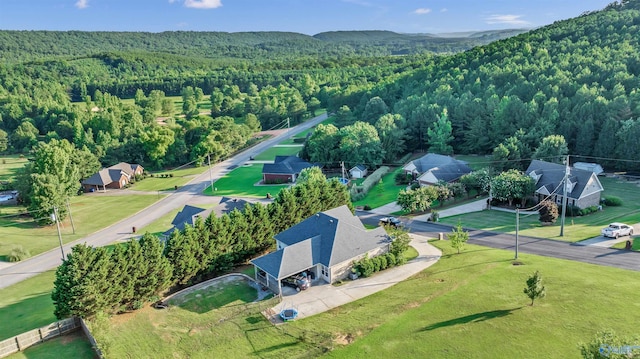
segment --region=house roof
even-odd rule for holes
[[[537,193],[548,195],[553,193],[562,194],[563,190],[562,184],[565,174],[565,165],[553,163],[537,160],[533,160],[525,172],[536,181],[535,187]],[[597,177],[593,172],[577,168],[570,167],[570,172],[568,179],[570,184],[569,189],[568,198],[576,199],[580,199],[590,182],[596,185],[596,191],[602,191],[603,189]]]
[[[222,197],[218,205],[212,211],[218,216],[225,214],[231,213],[234,209],[243,210],[243,208],[250,203],[242,199],[226,197]]]
[[[390,241],[384,229],[380,227],[373,230],[368,231],[357,217],[353,215],[347,206],[342,206],[327,211],[318,213],[276,235],[274,238],[286,246],[284,248],[253,260],[255,265],[276,278],[281,279],[305,270],[314,265],[319,264],[329,267],[346,261],[387,243]]]
[[[121,162],[112,166],[108,167],[108,169],[117,169],[121,170],[125,172],[129,175],[134,174],[138,168],[142,168],[143,167],[137,164],[130,164],[125,162]]]
[[[212,208],[206,209],[189,205],[185,205],[181,211],[176,215],[171,223],[173,227],[162,234],[167,236],[171,235],[171,233],[177,230],[182,231],[187,224],[193,226],[198,218],[206,219],[213,213],[217,216],[230,213],[235,209],[242,210],[249,202],[244,200],[226,197],[222,197],[218,205]]]
[[[575,162],[573,166],[576,168],[593,172],[597,175],[601,174],[604,170],[600,164],[596,163],[579,162]]]
[[[300,173],[303,169],[319,165],[313,164],[306,161],[296,156],[276,156],[273,164],[266,163],[263,165],[262,174],[295,174]]]
[[[405,170],[409,170],[421,174],[421,177],[428,172],[435,180],[435,182],[440,181],[450,182],[455,180],[466,174],[472,172],[472,169],[464,162],[445,155],[430,153],[420,158],[415,160],[404,166]]]
[[[358,170],[362,172],[367,170],[367,167],[364,165],[360,164],[358,165],[357,165],[350,169],[350,171]]]
[[[90,185],[94,185],[105,186],[110,184],[110,183],[119,181],[123,175],[123,171],[119,169],[114,169],[104,168],[99,171],[88,178],[82,181],[82,184]]]

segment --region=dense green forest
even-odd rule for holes
[[[28,153],[39,140],[57,145],[40,147],[43,160],[49,150],[67,154],[66,164],[90,163],[108,165],[122,161],[140,163],[150,169],[202,162],[208,153],[216,161],[247,145],[256,131],[301,122],[323,107],[336,114],[336,125],[320,128],[305,148],[303,156],[326,165],[364,163],[373,167],[396,161],[409,151],[424,150],[447,154],[493,154],[498,169],[523,168],[532,156],[555,161],[566,147],[569,154],[604,164],[607,170],[638,171],[640,124],[640,0],[612,3],[607,8],[481,46],[473,46],[511,32],[469,34],[456,40],[428,35],[403,35],[383,31],[323,33],[314,37],[290,33],[194,33],[190,32],[140,33],[0,31],[0,151]],[[169,96],[181,96],[177,110]],[[426,51],[433,45],[444,55]],[[65,140],[74,145],[78,152],[67,148]],[[454,55],[448,52],[470,48]],[[547,151],[554,146],[562,152]]]

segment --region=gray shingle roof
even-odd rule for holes
[[[316,264],[322,264],[328,267],[338,264],[386,244],[390,241],[384,229],[380,227],[370,231],[367,230],[357,217],[353,215],[347,206],[341,206],[312,216],[275,236],[277,240],[283,243],[286,247],[277,251],[255,259],[251,262],[276,278],[281,279],[304,270]]]
[[[90,185],[94,185],[105,186],[113,182],[119,181],[122,175],[122,171],[118,169],[112,169],[106,168],[102,169],[90,177],[82,181],[82,184]]]
[[[276,156],[273,164],[266,163],[263,165],[262,174],[296,174],[300,173],[303,169],[315,166],[318,164],[313,164],[306,161],[296,156]]]
[[[528,175],[535,174],[539,177],[535,185],[536,192],[545,193],[540,189],[545,188],[547,193],[553,193],[562,194],[563,188],[562,183],[565,173],[565,165],[553,163],[537,160],[533,160],[530,164],[525,173]],[[572,190],[568,195],[567,198],[577,199],[581,198],[582,193],[592,177],[595,176],[593,172],[571,167],[570,170],[569,181],[575,184]]]
[[[453,181],[468,173],[472,172],[472,169],[464,162],[453,158],[449,156],[431,153],[430,153],[422,157],[411,162],[415,167],[418,173],[423,174],[430,171],[438,180],[449,182]]]

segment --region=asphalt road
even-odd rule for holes
[[[70,253],[73,246],[81,243],[85,243],[94,247],[107,245],[119,240],[125,240],[132,236],[132,227],[142,228],[168,213],[174,209],[181,208],[196,196],[202,196],[203,190],[211,184],[211,179],[217,180],[232,170],[248,161],[251,156],[262,152],[283,140],[313,127],[327,118],[326,113],[292,128],[288,131],[236,154],[222,162],[212,165],[211,173],[206,171],[192,180],[186,185],[150,206],[135,214],[107,228],[94,233],[86,237],[63,246],[65,253]],[[4,268],[0,269],[0,289],[4,288],[43,272],[54,269],[61,264],[63,258],[59,247],[47,252]]]
[[[588,246],[554,240],[545,239],[523,236],[518,237],[518,252],[577,261],[630,270],[640,271],[640,253],[636,252],[592,246]],[[470,237],[468,243],[513,251],[515,256],[515,235],[471,229],[466,229]],[[438,238],[440,232],[446,234],[452,232],[452,226],[436,223],[412,220],[405,223],[411,232],[433,238]],[[377,224],[378,219],[384,216],[377,215],[362,211],[356,213],[365,224]]]

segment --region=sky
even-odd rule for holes
[[[216,31],[231,32],[254,31],[281,31],[301,33],[311,35],[327,31],[358,30],[387,30],[402,33],[440,33],[517,28],[534,28],[579,15],[586,11],[600,10],[614,0],[268,0],[0,0],[0,30],[63,30],[102,31],[138,31],[151,32],[174,31]]]

